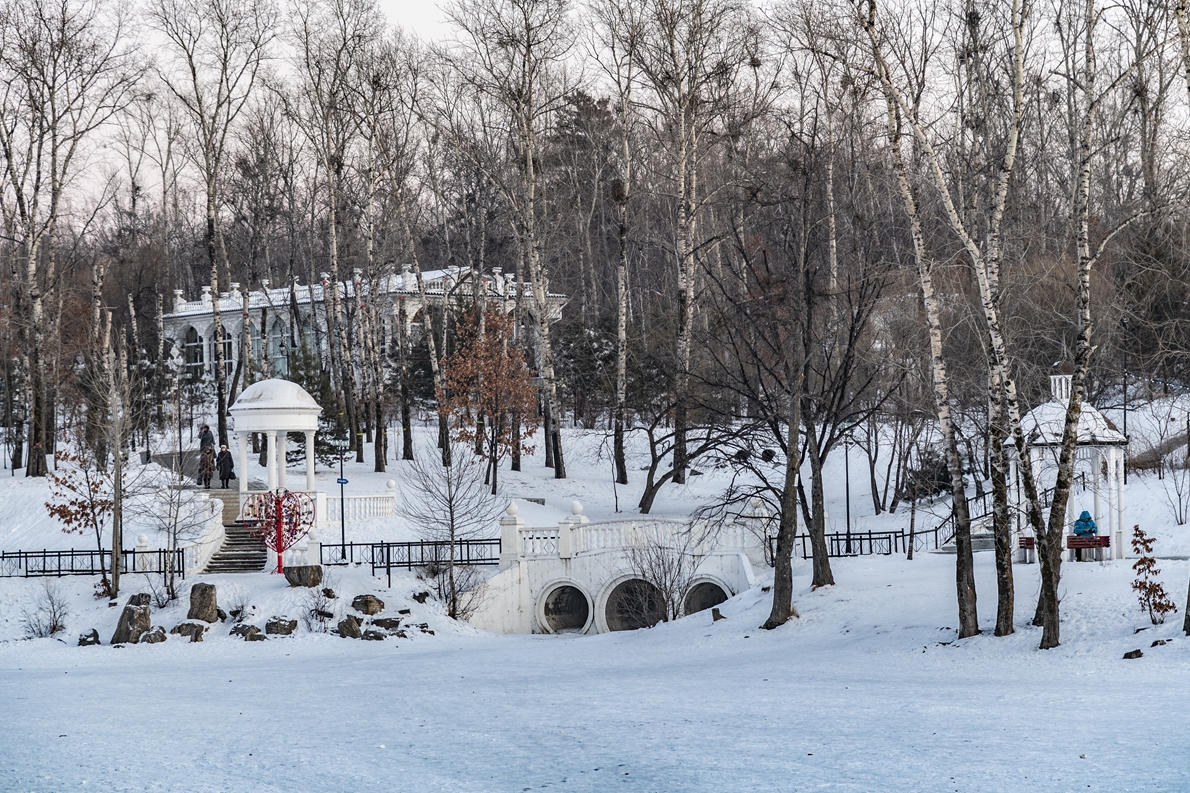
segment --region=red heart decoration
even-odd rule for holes
[[[290,548],[309,532],[314,525],[315,507],[313,499],[307,493],[285,491],[276,493],[271,492],[255,493],[249,496],[244,503],[242,518],[249,533],[274,552],[281,553]],[[278,513],[280,513],[280,532],[278,532]]]

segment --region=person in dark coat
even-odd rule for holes
[[[216,459],[216,466],[222,489],[228,489],[230,480],[234,474],[234,465],[232,456],[226,445],[223,445]]]
[[[201,485],[206,489],[210,489],[210,484],[215,472],[215,453],[213,445],[202,449],[200,454],[199,465],[199,480]]]
[[[215,438],[208,425],[203,424],[201,428],[200,435],[200,451],[210,448],[213,454],[216,444]]]

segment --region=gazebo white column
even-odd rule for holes
[[[287,490],[287,478],[286,474],[287,466],[287,432],[281,431],[278,433],[277,444],[278,451],[276,457],[276,461],[278,481],[278,487],[282,490]]]
[[[272,491],[277,488],[276,457],[276,438],[277,434],[276,430],[271,430],[266,433],[267,447],[267,490]]]
[[[306,491],[313,492],[315,488],[315,462],[314,445],[315,435],[313,431],[305,431],[305,455],[306,477]]]
[[[1112,541],[1114,548],[1113,558],[1124,560],[1125,545],[1123,479],[1123,469],[1125,462],[1125,448],[1118,447],[1114,450],[1113,459],[1114,465],[1110,466],[1113,473],[1116,497],[1116,535]]]
[[[239,460],[239,491],[241,495],[241,506],[243,500],[242,496],[247,492],[248,486],[248,477],[247,466],[248,454],[247,450],[249,433],[245,432],[237,432],[236,435],[238,444]]]

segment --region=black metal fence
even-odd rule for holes
[[[20,551],[0,552],[0,577],[57,577],[73,575],[101,575],[111,571],[111,550],[64,550]],[[134,549],[121,551],[121,572],[125,574],[136,573],[164,573],[170,569],[170,560],[172,555],[172,569],[177,575],[185,577],[185,553],[183,549],[138,551]]]
[[[406,542],[327,544],[320,547],[320,562],[325,565],[367,564],[371,566],[373,576],[384,570],[390,586],[392,569],[411,569],[423,567],[440,567],[448,563],[452,556],[451,541],[414,541]],[[498,564],[501,548],[500,538],[459,540],[453,543],[454,564],[478,566]]]

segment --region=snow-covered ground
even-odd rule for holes
[[[773,632],[756,630],[768,612],[768,595],[757,588],[723,604],[727,619],[713,624],[707,612],[649,630],[584,637],[496,636],[450,625],[430,603],[414,616],[439,630],[405,640],[363,642],[310,633],[248,645],[218,629],[200,645],[172,639],[161,645],[78,648],[52,640],[0,643],[0,692],[5,728],[0,745],[0,790],[78,790],[171,791],[414,790],[418,791],[629,790],[652,791],[1182,791],[1190,787],[1190,639],[1179,635],[1180,620],[1135,634],[1146,623],[1127,590],[1131,571],[1122,563],[1065,566],[1063,647],[1037,651],[1038,630],[1026,625],[1036,587],[1036,567],[1017,567],[1017,635],[954,640],[953,557],[927,554],[910,563],[896,557],[835,560],[839,586],[810,593],[805,563],[797,568],[799,620]],[[989,629],[995,597],[991,554],[976,555],[984,627]],[[260,616],[290,607],[278,581],[259,575]],[[418,608],[407,597],[418,582],[404,578],[391,594],[372,582],[381,599]],[[1163,578],[1180,592],[1190,565],[1166,562]],[[368,583],[346,572],[340,585],[347,594]],[[1122,661],[1124,651],[1143,648],[1144,658]]]
[[[63,639],[23,639],[22,617],[35,607],[43,582],[0,578],[0,791],[120,790],[131,791],[521,791],[530,789],[677,791],[1180,791],[1190,789],[1190,637],[1181,636],[1181,612],[1154,629],[1136,606],[1129,562],[1063,565],[1063,645],[1038,652],[1039,630],[1028,625],[1037,589],[1037,566],[1016,565],[1016,636],[990,636],[996,602],[992,554],[976,554],[982,636],[955,641],[954,556],[926,553],[910,562],[898,556],[832,559],[838,586],[809,592],[809,563],[797,559],[794,579],[801,618],[773,632],[760,631],[771,597],[758,586],[723,604],[724,622],[702,613],[644,631],[590,636],[497,636],[448,619],[432,596],[424,605],[411,597],[428,586],[411,574],[395,574],[391,591],[364,569],[332,569],[336,620],[356,594],[377,594],[390,614],[409,608],[406,623],[429,627],[384,641],[364,642],[299,628],[294,636],[247,644],[218,623],[199,645],[175,636],[157,645],[76,647],[76,636],[95,627],[107,642],[121,611],[91,597],[92,579],[55,579],[69,607]],[[603,436],[576,432],[567,434],[569,480],[554,480],[536,457],[520,475],[502,471],[505,497],[545,499],[545,506],[519,501],[529,525],[555,524],[578,499],[592,520],[634,514],[642,485],[643,449],[632,446],[631,486],[614,488]],[[45,484],[0,478],[0,548],[90,547],[89,538],[67,535],[44,513]],[[210,576],[225,610],[248,605],[249,621],[261,627],[273,615],[297,618],[309,606],[308,591],[287,588],[277,575]],[[1127,493],[1128,518],[1157,536],[1159,557],[1190,552],[1190,528],[1175,526],[1155,476],[1132,476]],[[654,514],[685,515],[725,485],[727,473],[699,465],[705,474],[662,490]],[[851,451],[853,530],[900,528],[907,514],[873,516],[863,458]],[[383,493],[388,479],[404,482],[401,463],[380,474],[347,462],[348,492]],[[844,465],[841,451],[828,463],[827,492],[832,527],[843,528]],[[398,519],[348,526],[348,539],[399,539],[414,533]],[[1165,559],[1160,578],[1182,609],[1190,562]],[[181,602],[153,612],[153,623],[168,629],[186,617],[185,592]],[[121,600],[147,586],[141,575],[126,576]],[[337,469],[319,471],[319,485],[333,490]],[[1145,657],[1122,660],[1134,648]]]

